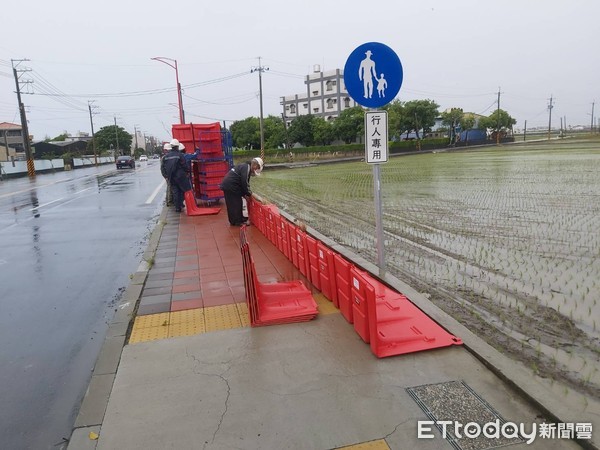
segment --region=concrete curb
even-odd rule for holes
[[[97,360],[95,364],[90,382],[77,416],[67,449],[78,450],[95,450],[98,441],[91,438],[90,433],[99,435],[124,346],[134,317],[138,302],[140,298],[166,222],[167,208],[163,207],[159,219],[150,236],[148,244],[141,261],[122,297],[108,330]]]

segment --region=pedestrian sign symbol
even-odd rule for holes
[[[377,108],[391,102],[400,90],[403,78],[403,71],[401,63],[395,52],[386,45],[375,42],[370,42],[357,47],[350,55],[344,67],[344,82],[349,94],[358,104],[370,108]]]

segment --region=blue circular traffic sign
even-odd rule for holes
[[[349,55],[344,68],[344,82],[349,95],[360,105],[370,108],[378,108],[391,102],[399,92],[403,79],[403,70],[399,57],[391,48],[381,43],[369,42],[358,47]]]

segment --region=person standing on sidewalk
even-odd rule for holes
[[[200,154],[200,149],[196,148],[193,153],[185,153],[185,147],[181,143],[180,148],[185,160],[188,170],[188,174],[192,188],[194,188],[194,184],[192,172],[192,161],[198,161]]]
[[[164,172],[162,163],[163,159],[166,155],[171,149],[170,143],[165,143],[163,147],[163,152],[160,159],[161,161],[161,172],[166,183],[167,188],[166,191],[166,206],[168,207],[173,205],[173,198],[171,185],[169,180],[165,172]]]
[[[249,197],[253,194],[250,189],[250,176],[260,176],[264,165],[263,161],[259,156],[245,163],[237,165],[228,171],[219,186],[221,190],[223,190],[229,221],[232,226],[239,226],[247,223],[246,219],[243,215],[243,197]]]
[[[163,158],[161,162],[161,173],[170,184],[173,192],[173,199],[176,212],[181,212],[184,200],[184,193],[191,190],[191,185],[188,172],[188,168],[184,157],[180,150],[180,142],[176,139],[172,139],[170,143],[171,149]]]

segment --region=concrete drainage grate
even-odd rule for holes
[[[500,427],[507,422],[492,407],[463,381],[450,381],[436,384],[432,384],[406,388],[407,392],[416,402],[442,434],[443,426],[437,421],[448,421],[453,422],[446,427],[446,439],[456,450],[482,450],[523,443],[524,439],[513,437],[504,437],[500,432],[498,437],[486,437],[483,432],[470,434],[479,434],[474,437],[466,437],[463,428],[459,430],[460,439],[454,432],[454,424],[459,422],[463,426],[472,422],[478,424],[480,428],[485,424],[498,422]]]

